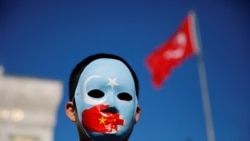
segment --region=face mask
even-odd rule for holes
[[[123,62],[113,59],[103,58],[92,61],[90,64],[88,64],[80,76],[76,89],[75,94],[75,101],[79,120],[84,131],[91,140],[117,140],[115,141],[124,140],[132,132],[135,121],[135,117],[137,105],[137,99],[134,81],[131,73],[127,67]]]

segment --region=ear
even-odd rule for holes
[[[137,123],[140,117],[141,112],[141,108],[138,106],[137,105],[135,118],[136,123]]]
[[[65,106],[65,112],[67,116],[71,121],[76,122],[76,110],[75,112],[76,109],[72,101],[68,101]]]

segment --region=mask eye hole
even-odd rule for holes
[[[123,93],[119,93],[117,97],[121,100],[124,101],[131,101],[132,100],[132,96],[128,93],[124,92]]]
[[[91,97],[96,98],[100,98],[104,96],[104,92],[100,91],[102,90],[95,89],[90,91],[89,90],[88,95]]]

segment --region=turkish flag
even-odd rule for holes
[[[153,83],[156,88],[160,88],[162,85],[163,81],[169,77],[171,71],[177,66],[181,64],[184,60],[198,52],[198,47],[195,24],[195,17],[194,12],[189,12],[175,33],[164,43],[149,55],[147,56],[146,60],[146,64],[148,68],[152,75]]]
[[[125,122],[118,113],[111,113],[107,110],[109,106],[110,105],[101,104],[100,105],[96,105],[82,112],[82,123],[85,128],[89,131],[103,133],[113,133],[119,130],[118,127],[118,125],[124,125],[125,123]]]

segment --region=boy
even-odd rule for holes
[[[136,74],[126,61],[121,57],[111,54],[95,54],[86,58],[76,65],[71,74],[69,82],[69,93],[70,101],[66,103],[65,110],[67,117],[72,121],[76,123],[79,135],[80,141],[127,141],[132,133],[134,126],[139,119],[140,113],[140,107],[138,106],[139,84]]]

